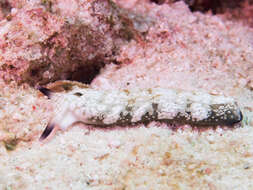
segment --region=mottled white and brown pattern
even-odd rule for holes
[[[40,88],[40,90],[50,98],[55,108],[55,114],[47,128],[41,136],[42,139],[47,137],[56,124],[61,129],[65,130],[70,126],[77,122],[81,122],[85,124],[94,125],[101,127],[105,127],[113,125],[131,125],[139,123],[147,123],[153,121],[158,121],[170,123],[187,124],[195,126],[216,126],[221,125],[232,126],[242,120],[242,114],[237,104],[233,99],[229,97],[213,95],[201,92],[192,92],[175,89],[156,88],[144,89],[132,89],[110,90],[97,90],[83,84],[77,82],[65,81],[59,81],[48,86],[48,88]]]

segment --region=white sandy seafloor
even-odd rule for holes
[[[80,190],[88,189],[95,190],[112,190],[181,189],[206,189],[215,190],[238,189],[243,190],[253,189],[253,105],[253,91],[246,86],[245,79],[251,76],[244,74],[250,69],[245,66],[252,65],[253,47],[246,34],[247,29],[239,24],[229,23],[225,24],[217,17],[205,16],[197,12],[198,22],[189,24],[186,18],[189,18],[189,12],[182,17],[182,27],[185,32],[185,40],[192,38],[204,42],[202,48],[193,42],[188,50],[178,48],[171,44],[175,50],[171,50],[170,57],[164,60],[169,50],[165,47],[172,48],[167,44],[160,44],[155,47],[150,45],[150,53],[144,54],[141,49],[137,51],[133,50],[131,55],[131,43],[125,50],[129,57],[133,57],[133,63],[121,67],[108,65],[93,82],[92,86],[98,88],[124,88],[129,81],[131,86],[148,87],[160,86],[196,90],[205,90],[209,92],[226,94],[235,98],[242,109],[244,116],[243,126],[233,129],[225,129],[221,128],[198,131],[186,126],[182,129],[175,131],[163,124],[153,122],[147,126],[141,125],[130,128],[92,129],[82,126],[75,126],[67,131],[59,131],[46,142],[42,143],[38,141],[39,136],[45,127],[51,113],[50,102],[29,87],[21,88],[10,86],[3,88],[1,83],[1,106],[0,119],[1,132],[0,139],[4,139],[8,135],[16,134],[18,138],[23,136],[27,138],[20,142],[15,150],[8,152],[2,142],[0,149],[0,190],[67,189]],[[189,37],[187,31],[193,31],[198,28],[202,30],[194,37]],[[228,70],[224,69],[221,60],[226,59],[230,65]],[[207,49],[216,45],[218,40],[221,45],[209,50],[209,57],[205,57]],[[178,33],[175,39],[181,39],[184,33]],[[197,57],[200,63],[191,65]],[[200,37],[206,36],[205,32],[209,34],[204,41]],[[246,56],[240,63],[240,55]],[[213,65],[204,64],[209,60]],[[230,25],[229,32],[224,29]],[[238,69],[241,63],[242,70]],[[18,130],[12,131],[11,127]]]
[[[158,127],[151,123],[148,128],[144,127],[118,130],[95,130],[88,133],[87,129],[74,128],[66,133],[56,135],[48,144],[41,145],[38,141],[32,145],[17,149],[7,155],[2,147],[1,151],[1,189],[251,189],[253,186],[252,176],[253,152],[252,139],[253,135],[251,126],[247,126],[233,130],[224,131],[220,129],[216,131],[209,130],[201,133],[195,132],[188,130],[173,132],[165,126]]]

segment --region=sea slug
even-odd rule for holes
[[[106,127],[114,125],[131,125],[139,123],[147,123],[153,121],[157,121],[170,123],[187,124],[194,126],[216,126],[221,125],[232,126],[242,120],[242,114],[237,104],[233,99],[229,97],[213,95],[201,92],[193,92],[174,89],[157,88],[143,89],[100,90],[97,90],[81,83],[68,81],[59,81],[50,85],[46,88],[41,87],[39,90],[50,98],[54,105],[55,111],[50,122],[39,139],[44,140],[57,125],[61,130],[65,130],[74,123],[81,122],[85,124],[102,127]]]

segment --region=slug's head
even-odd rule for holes
[[[58,109],[56,109],[53,114],[52,113],[51,119],[47,126],[40,137],[40,141],[42,141],[48,137],[53,131],[56,127],[56,125],[58,129],[65,130],[69,128],[74,123],[78,121],[78,119],[77,118],[69,108],[69,104],[68,103],[63,101],[59,105],[61,106],[56,106],[60,108]],[[39,90],[50,99],[53,98],[53,92],[52,92],[48,89],[43,87],[38,89]]]
[[[41,141],[45,139],[53,132],[55,128],[59,129],[64,130],[68,129],[73,124],[79,121],[74,113],[70,108],[69,103],[63,99],[62,98],[61,94],[67,93],[68,92],[72,90],[74,86],[77,86],[81,88],[88,88],[88,86],[77,82],[67,81],[57,81],[46,86],[49,88],[39,86],[39,87],[36,88],[43,94],[53,101],[51,102],[58,105],[52,116],[50,121],[40,137],[40,141]],[[79,94],[74,94],[77,96],[81,96],[81,94],[77,93]],[[60,93],[60,96],[57,95],[57,93]]]
[[[41,141],[42,141],[48,137],[51,133],[55,127],[55,125],[51,123],[49,123],[41,135],[39,139]]]
[[[65,111],[60,112],[54,115],[49,123],[45,129],[40,137],[40,141],[41,141],[47,138],[52,132],[56,127],[57,125],[57,129],[66,130],[74,124],[78,122],[80,122],[79,121],[73,113],[68,109],[66,109],[64,110],[64,104],[63,106],[63,110]]]

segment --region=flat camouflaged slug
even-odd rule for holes
[[[41,136],[40,140],[45,139],[57,125],[60,129],[65,130],[75,123],[79,122],[100,127],[106,127],[114,125],[124,126],[125,125],[133,125],[139,123],[147,123],[153,121],[181,124],[189,124],[193,126],[232,126],[242,120],[242,114],[237,104],[232,98],[228,97],[212,95],[207,93],[199,92],[192,92],[173,89],[158,88],[142,89],[108,90],[99,90],[93,89],[88,86],[78,82],[66,81],[59,81],[47,86],[47,88],[39,88],[39,90],[51,99],[55,109],[53,117]]]

